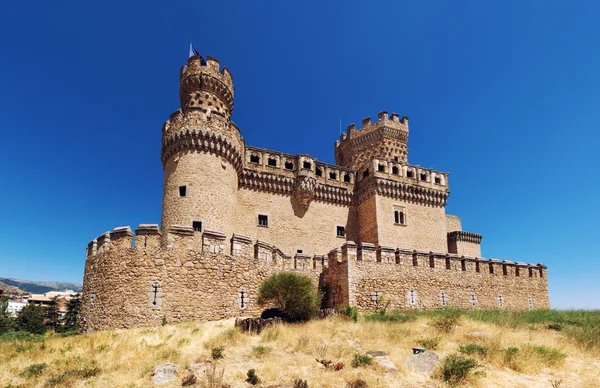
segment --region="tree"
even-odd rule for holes
[[[12,328],[12,318],[8,315],[7,311],[8,305],[8,297],[2,296],[0,299],[0,335],[5,333]]]
[[[19,313],[16,320],[16,325],[18,330],[23,330],[35,334],[44,334],[46,331],[46,327],[44,323],[45,314],[42,308],[32,303],[28,303]]]
[[[58,302],[59,296],[56,296],[51,298],[51,303],[45,310],[45,315],[47,319],[47,324],[56,330],[57,326],[58,326],[59,320]]]
[[[304,321],[309,319],[316,315],[320,305],[320,296],[317,292],[317,289],[310,277],[295,273],[283,272],[271,276],[261,283],[258,296],[259,305],[272,304],[282,312],[290,321]]]
[[[76,294],[69,300],[66,307],[67,311],[64,318],[64,330],[78,330],[78,321],[80,316],[81,304],[81,294]]]

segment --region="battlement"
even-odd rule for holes
[[[438,190],[448,191],[448,179],[449,173],[426,168],[416,165],[412,165],[388,159],[374,158],[371,162],[357,171],[357,181],[359,182],[370,176],[374,176],[378,178],[383,178],[413,185],[423,186]]]
[[[351,123],[347,128],[345,133],[340,136],[340,141],[343,141],[347,139],[352,139],[360,137],[377,130],[381,128],[387,128],[407,133],[409,132],[408,125],[408,117],[404,115],[401,119],[398,113],[392,113],[390,117],[387,111],[379,111],[377,121],[372,122],[370,117],[364,118],[361,122],[361,128],[357,129],[355,124]]]
[[[259,240],[254,241],[245,235],[234,234],[228,242],[224,233],[213,231],[196,232],[190,227],[174,225],[168,230],[166,242],[161,243],[162,231],[154,224],[140,224],[134,234],[129,226],[116,228],[111,232],[105,232],[88,244],[87,255],[88,260],[107,252],[150,249],[167,251],[177,249],[197,251],[209,254],[227,255],[233,257],[250,257],[273,265],[283,270],[300,270],[321,271],[325,268],[334,268],[337,264],[350,260],[360,262],[369,262],[384,265],[394,265],[397,270],[410,270],[410,268],[426,268],[436,271],[444,270],[476,273],[482,275],[544,278],[547,267],[542,263],[534,264],[460,255],[450,253],[430,252],[382,246],[364,242],[357,244],[352,241],[346,241],[341,247],[333,249],[325,255],[309,255],[297,253],[293,256],[266,242]],[[466,232],[459,232],[472,239],[482,235]]]
[[[547,267],[543,264],[530,264],[505,260],[489,259],[478,257],[461,256],[449,253],[429,252],[382,246],[375,247],[373,244],[365,243],[356,244],[348,240],[341,248],[335,248],[328,253],[328,268],[334,268],[339,264],[348,261],[368,263],[375,265],[394,265],[385,271],[409,271],[413,268],[426,268],[433,272],[444,271],[451,271],[465,273],[474,273],[480,276],[494,276],[540,278],[545,278]]]
[[[307,154],[303,154],[293,155],[275,151],[248,146],[245,149],[244,168],[254,171],[273,174],[291,178],[295,178],[299,175],[307,175],[315,178],[318,183],[349,189],[352,189],[355,181],[355,172],[350,169],[335,165],[320,162],[316,159]]]
[[[380,111],[376,122],[372,122],[370,117],[363,119],[361,128],[357,129],[354,123],[350,124],[345,133],[341,133],[340,140],[335,141],[335,148],[336,164],[355,169],[361,168],[374,157],[388,159],[406,163],[408,156],[408,150],[407,146],[409,129],[408,128],[408,118],[405,116],[400,118],[398,114],[392,113],[390,118],[388,112]]]
[[[217,118],[222,117],[227,121],[230,119],[234,105],[234,89],[231,73],[227,67],[220,68],[219,61],[211,57],[207,57],[206,62],[200,55],[194,55],[188,59],[188,65],[181,68],[180,75],[180,101],[182,109],[186,112],[193,111],[198,111],[204,114],[206,119],[210,121],[213,115]]]

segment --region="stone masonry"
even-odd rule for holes
[[[133,233],[130,227],[115,228],[88,243],[84,280],[82,323],[86,331],[141,326],[196,319],[210,320],[259,313],[262,308],[255,303],[260,282],[277,271],[294,271],[306,274],[326,290],[323,307],[354,305],[365,311],[380,309],[385,302],[392,309],[473,308],[529,309],[549,307],[546,266],[481,258],[481,234],[463,231],[458,217],[444,213],[449,193],[447,173],[408,164],[408,118],[381,111],[376,122],[364,118],[361,129],[352,124],[335,144],[336,165],[323,163],[307,154],[292,155],[246,145],[239,128],[230,120],[234,106],[234,90],[231,72],[212,57],[203,58],[196,53],[180,71],[180,107],[163,126],[161,158],[164,170],[162,225],[142,224]]]

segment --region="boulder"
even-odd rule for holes
[[[180,367],[174,364],[168,363],[155,367],[153,370],[151,383],[157,385],[166,383],[173,380],[177,378],[177,373],[179,368]]]
[[[394,373],[398,371],[398,369],[393,362],[387,359],[376,358],[372,361],[376,364],[380,366],[386,370],[386,372],[390,372]]]
[[[430,376],[434,372],[438,365],[440,359],[438,355],[434,352],[430,351],[424,351],[426,352],[411,355],[405,362],[406,366],[413,369],[420,374]]]

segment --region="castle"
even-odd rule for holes
[[[375,122],[365,118],[360,129],[351,124],[335,143],[335,165],[322,163],[307,154],[292,155],[246,145],[239,128],[230,120],[234,106],[234,89],[231,72],[212,57],[203,58],[194,51],[180,71],[180,106],[163,125],[161,158],[164,170],[164,185],[161,227],[155,224],[140,224],[134,234],[129,227],[119,227],[91,241],[87,246],[82,309],[82,321],[85,331],[138,326],[197,319],[208,320],[261,313],[255,299],[260,282],[277,271],[293,271],[309,275],[326,290],[324,307],[353,305],[364,311],[377,310],[384,295],[391,308],[495,308],[518,309],[550,308],[545,265],[482,258],[480,250],[482,235],[462,230],[460,218],[444,213],[449,193],[448,173],[408,164],[408,118],[382,111]]]

